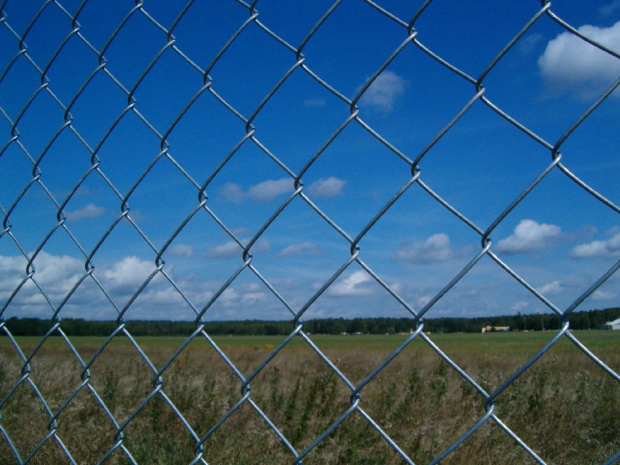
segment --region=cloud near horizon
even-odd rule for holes
[[[540,293],[546,296],[553,296],[558,295],[566,291],[562,284],[559,280],[555,280],[548,283],[537,289]]]

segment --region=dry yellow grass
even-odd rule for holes
[[[569,343],[555,347],[496,399],[496,414],[549,464],[600,464],[620,448],[620,384]],[[362,390],[360,405],[417,464],[427,463],[439,455],[485,414],[483,397],[424,343],[415,341]],[[191,343],[162,375],[162,387],[123,430],[123,444],[139,464],[189,464],[195,457],[195,441],[161,394],[165,393],[200,438],[242,397],[240,380],[209,345]],[[285,347],[251,382],[251,397],[298,451],[302,451],[350,406],[350,390],[305,343]],[[132,415],[144,399],[157,388],[152,371],[131,344],[118,342],[107,347],[91,366],[89,382],[121,426]],[[241,406],[204,444],[204,459],[210,464],[292,463],[293,456],[248,403]],[[58,416],[56,433],[78,464],[96,464],[115,444],[116,429],[86,385]],[[395,464],[406,463],[356,411],[303,460],[307,464]],[[477,347],[461,347],[452,340],[444,340],[447,352],[488,392],[492,392],[537,350],[538,344],[522,345],[521,349],[501,347],[514,339],[480,339]],[[82,382],[80,366],[64,343],[49,340],[32,359],[30,377],[54,413]],[[48,435],[50,418],[26,380],[14,391],[2,409],[1,424],[24,459]],[[447,464],[519,464],[536,463],[490,419],[467,441],[441,462]],[[359,383],[399,342],[372,344],[361,338],[357,344],[320,340],[319,345],[353,383]],[[273,340],[256,338],[221,345],[245,377],[250,374],[272,350]],[[0,397],[4,397],[21,376],[19,358],[5,340],[0,345]],[[155,366],[160,368],[183,340],[144,341],[144,351]],[[29,463],[46,465],[69,463],[56,440],[51,437]],[[602,358],[619,370],[618,342],[596,346]],[[75,338],[76,347],[85,361],[98,349],[93,340]],[[0,464],[18,464],[4,439],[0,436]],[[115,450],[105,464],[129,463],[122,450]],[[496,348],[483,346],[490,341],[499,341]],[[27,353],[33,343],[23,342]]]

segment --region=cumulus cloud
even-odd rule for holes
[[[403,244],[392,256],[392,260],[405,260],[425,264],[436,262],[444,261],[460,257],[464,255],[465,249],[457,250],[453,249],[448,235],[441,233],[431,236],[424,241]]]
[[[570,255],[573,258],[581,259],[586,258],[612,257],[620,257],[620,232],[607,240],[598,240],[576,246],[571,250]]]
[[[242,248],[234,241],[229,241],[229,242],[214,247],[209,250],[207,254],[207,258],[227,258],[239,256],[242,254]]]
[[[406,81],[395,73],[390,71],[383,71],[369,87],[360,99],[360,104],[365,105],[376,110],[386,113],[392,111],[395,101],[403,95],[405,90]]]
[[[236,203],[240,203],[246,200],[251,200],[255,202],[269,202],[282,195],[293,192],[294,183],[291,178],[284,178],[282,179],[264,181],[251,187],[245,192],[239,184],[235,183],[226,183],[223,187],[221,191],[222,196],[227,200]]]
[[[524,301],[518,301],[510,308],[514,311],[519,312],[525,308],[529,306],[529,303]]]
[[[227,200],[234,203],[240,203],[244,201],[246,197],[246,195],[240,185],[236,183],[228,182],[222,187],[221,192],[222,196]]]
[[[34,261],[34,277],[51,299],[57,300],[63,297],[75,284],[85,272],[84,261],[66,255],[55,256],[41,250]],[[0,256],[0,296],[7,298],[26,276],[26,268],[27,262],[23,256]],[[30,295],[29,291],[25,291],[21,298],[25,300],[37,301],[37,303],[43,303],[43,299],[39,302],[41,296],[35,286],[29,286],[29,290],[35,294]]]
[[[98,206],[93,203],[90,203],[80,209],[72,211],[64,211],[66,218],[72,221],[78,221],[86,219],[98,218],[106,214],[108,210],[104,207]]]
[[[326,198],[330,198],[335,197],[340,194],[346,183],[346,181],[333,176],[326,178],[322,178],[315,182],[311,184],[307,188],[309,195],[316,197]]]
[[[566,290],[562,285],[560,281],[556,280],[551,282],[550,282],[537,289],[540,293],[546,296],[552,296],[561,294],[565,292]]]
[[[192,258],[195,256],[195,250],[193,246],[184,244],[177,244],[170,248],[169,251],[170,255],[175,257]]]
[[[288,194],[292,194],[294,190],[294,181],[290,178],[283,178],[275,180],[267,180],[252,186],[246,192],[238,183],[227,183],[222,187],[221,194],[227,200],[234,203],[241,203],[248,200],[259,203],[270,202],[281,196]],[[322,178],[314,182],[307,187],[307,191],[309,194],[317,197],[328,198],[334,197],[340,194],[347,181],[332,176],[327,178]]]
[[[544,52],[538,59],[538,65],[542,75],[551,93],[563,93],[568,92],[580,98],[591,98],[598,95],[608,87],[620,74],[620,60],[604,52],[571,33],[565,32],[553,39],[548,43]],[[608,28],[589,25],[580,26],[579,32],[597,42],[615,51],[620,50],[620,21]],[[614,95],[620,98],[620,92],[616,91]]]
[[[135,256],[128,256],[104,269],[98,274],[96,269],[95,274],[102,277],[104,287],[120,293],[134,292],[142,284],[155,269],[154,262],[143,260]]]
[[[34,277],[54,305],[58,305],[85,274],[84,257],[76,258],[66,255],[53,255],[41,250],[34,261],[35,272]],[[111,263],[95,264],[94,276],[113,299],[130,295],[142,284],[155,269],[153,261],[145,261],[133,256],[129,256]],[[63,316],[93,317],[110,316],[108,312],[110,308],[104,296],[91,279],[87,277],[71,297],[63,309]],[[0,297],[7,298],[25,276],[25,261],[20,257],[0,256]],[[26,311],[25,316],[50,311],[49,306],[36,286],[28,282],[20,291],[13,303],[13,311],[23,306],[20,311]],[[161,287],[163,279],[156,276],[146,289],[142,299],[149,298],[156,291]]]
[[[207,252],[207,258],[215,259],[237,257],[241,257],[243,251],[242,247],[234,241],[230,241],[212,248]],[[254,244],[250,250],[250,253],[262,252],[270,250],[270,243],[265,239],[259,239]]]
[[[541,33],[530,33],[522,38],[518,43],[518,50],[520,54],[524,55],[528,55],[544,37]]]
[[[320,252],[315,242],[304,242],[302,243],[292,244],[283,249],[279,254],[281,256],[289,256],[312,255],[316,255]]]
[[[591,297],[595,300],[609,300],[617,298],[617,294],[609,291],[601,290],[599,289],[594,292]]]
[[[544,224],[540,224],[533,220],[529,219],[523,219],[516,227],[513,234],[504,239],[500,240],[495,247],[496,251],[508,254],[518,254],[542,250],[550,245],[554,239],[558,237],[561,233],[561,229],[558,225]]]
[[[27,263],[24,257],[18,256],[6,256],[0,255],[0,297],[8,298],[10,294],[19,284],[25,276],[25,271]]]
[[[268,180],[251,187],[247,194],[250,199],[256,202],[268,202],[273,200],[277,197],[281,195],[293,192],[294,182],[290,177],[277,180]]]
[[[38,282],[42,285],[54,284],[59,290],[68,291],[78,278],[85,273],[84,261],[65,255],[61,256],[57,256],[41,251],[37,256],[34,262],[35,268],[35,276]]]
[[[365,271],[360,270],[355,272],[354,272],[346,278],[335,282],[328,290],[329,295],[338,297],[351,296],[361,296],[373,294],[373,289],[366,285],[373,279]]]
[[[263,302],[267,300],[267,295],[263,292],[247,292],[242,296],[241,300],[241,304],[246,305],[251,305],[255,304],[259,302]]]

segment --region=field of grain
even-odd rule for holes
[[[126,337],[114,340],[93,362],[87,379],[121,427],[131,417],[131,421],[123,429],[121,446],[114,450],[118,437],[115,427],[86,384],[64,408],[65,401],[83,383],[81,367],[65,343],[58,337],[47,340],[31,359],[29,376],[53,413],[61,409],[55,426],[27,380],[11,391],[22,375],[22,362],[7,338],[0,338],[0,396],[3,400],[0,424],[24,460],[53,430],[78,464],[96,464],[112,449],[106,464],[131,463],[120,448],[125,448],[138,464],[190,464],[195,457],[195,441],[164,397],[173,403],[199,438],[204,436],[242,397],[240,380],[205,339],[193,341],[164,371],[159,384],[152,369]],[[620,383],[596,365],[565,337],[494,400],[498,417],[548,464],[601,464],[620,449]],[[361,391],[359,406],[418,464],[430,463],[485,414],[484,398],[423,341],[416,339]],[[350,389],[300,337],[292,340],[252,381],[250,398],[270,419],[300,453],[350,407]],[[431,335],[432,340],[490,394],[552,338],[553,332],[531,333],[459,334]],[[293,456],[247,401],[204,441],[203,458],[210,464],[292,464]],[[405,462],[359,412],[355,412],[305,457],[304,464],[400,464]],[[406,336],[312,336],[313,341],[354,385],[360,382],[404,340]],[[441,464],[522,464],[537,463],[490,419]],[[283,339],[276,337],[222,337],[214,340],[245,377],[253,371]],[[620,333],[586,330],[575,335],[616,372],[620,370]],[[137,340],[154,367],[161,368],[183,342],[180,338],[146,338]],[[48,439],[28,464],[70,464],[55,437]],[[104,339],[76,338],[71,339],[83,360],[89,361]],[[0,465],[19,464],[0,433]],[[26,357],[36,347],[37,339],[21,338],[17,340]],[[144,399],[155,391],[155,395],[137,412]]]

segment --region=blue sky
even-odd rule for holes
[[[352,119],[349,103],[409,36],[407,26],[423,2],[341,1],[306,43],[304,39],[333,3],[257,1],[255,22],[250,21],[219,59],[217,54],[252,14],[244,3],[195,1],[180,18],[184,3],[146,0],[132,15],[133,2],[91,0],[78,12],[75,33],[71,21],[82,2],[66,1],[47,5],[29,27],[40,5],[10,0],[4,3],[0,36],[0,205],[8,230],[0,238],[0,299],[5,315],[50,317],[60,305],[60,316],[112,319],[128,304],[126,318],[191,319],[221,292],[204,314],[205,319],[287,319],[293,316],[271,291],[275,290],[294,312],[300,311],[350,258],[350,243],[411,178],[410,160],[419,158],[420,180],[484,232],[552,161],[551,150],[516,128],[478,99],[427,153],[428,144],[476,95],[475,85],[429,56],[423,46],[475,81],[541,7],[540,1],[486,2],[432,1],[414,22],[418,44],[409,41],[357,101],[358,119]],[[620,259],[620,223],[617,209],[595,199],[556,167],[491,231],[492,252],[561,311],[567,307]],[[485,98],[552,146],[620,76],[620,59],[587,44],[544,13],[483,79]],[[481,251],[481,236],[414,183],[361,239],[359,259],[414,310],[419,311]],[[561,144],[562,165],[614,204],[619,205],[620,91],[616,90]],[[428,310],[427,317],[550,312],[549,308],[486,255],[457,284]],[[303,317],[405,316],[409,313],[355,260],[308,308]],[[593,40],[620,54],[620,0],[602,2],[564,1],[549,10]],[[616,273],[580,305],[580,309],[615,307],[620,299],[620,276]],[[243,247],[251,243],[252,260],[222,292],[222,287],[244,264]],[[158,254],[183,223],[183,227],[163,252],[163,272],[156,272]],[[294,178],[300,174],[305,198],[294,196]],[[261,103],[288,71],[290,75],[261,108]],[[281,206],[281,213],[259,237],[255,236]],[[311,207],[310,201],[344,233],[338,232]],[[404,159],[371,134],[364,125],[390,143]],[[27,278],[28,260],[34,256],[34,280]],[[301,43],[304,64],[293,69]],[[312,77],[312,73],[338,92],[342,99]],[[250,118],[254,132],[249,139],[245,124]],[[139,297],[130,299],[155,272]],[[204,185],[207,210],[199,207]],[[66,221],[58,228],[59,205]],[[84,278],[87,257],[93,274]],[[40,176],[33,182],[34,163]]]

